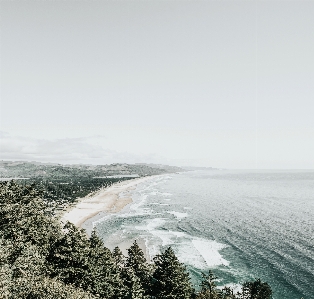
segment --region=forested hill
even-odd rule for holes
[[[93,178],[97,177],[131,175],[144,176],[183,171],[183,169],[178,167],[166,165],[144,164],[122,164],[100,165],[88,165],[80,164],[74,165],[50,164],[36,162],[14,161],[0,161],[0,178],[24,178],[61,179],[68,177],[75,178]]]
[[[24,186],[27,185],[32,185],[41,193],[41,197],[52,214],[56,214],[60,213],[70,205],[75,203],[78,198],[81,198],[104,187],[108,187],[114,183],[133,178],[154,175],[184,171],[178,167],[164,165],[128,164],[94,165],[74,165],[46,164],[34,162],[22,162],[0,161],[0,180],[8,180],[14,178],[17,184]]]

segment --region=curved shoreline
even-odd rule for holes
[[[154,175],[152,176],[142,177],[124,181],[119,183],[116,183],[107,188],[101,189],[83,198],[73,207],[64,213],[60,220],[64,223],[68,221],[72,223],[77,227],[82,228],[83,224],[92,218],[99,214],[102,215],[105,213],[116,213],[122,210],[124,207],[132,202],[132,200],[130,192],[135,189],[136,185],[158,176],[160,175]]]

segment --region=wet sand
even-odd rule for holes
[[[104,188],[83,198],[73,207],[69,207],[68,209],[61,218],[61,222],[64,223],[68,221],[72,223],[76,226],[85,229],[87,234],[90,235],[92,231],[94,222],[102,218],[109,213],[118,213],[126,206],[132,202],[131,191],[135,189],[137,184],[144,182],[157,176],[150,176],[148,177],[142,177],[129,180],[114,184],[108,188]],[[127,250],[132,244],[129,242],[123,241],[117,246],[122,250],[123,254],[127,254]],[[139,238],[136,241],[145,254],[147,259],[150,259],[145,245],[145,241]],[[104,244],[111,250],[110,244]]]
[[[148,177],[143,177],[129,180],[114,184],[107,188],[102,189],[83,198],[73,207],[66,211],[61,218],[61,222],[66,223],[64,222],[68,221],[72,223],[78,227],[82,227],[83,223],[89,219],[95,216],[99,215],[103,215],[102,212],[109,213],[116,213],[120,211],[128,204],[132,202],[132,200],[130,192],[135,189],[136,185],[140,183],[144,182],[156,176],[150,176]]]

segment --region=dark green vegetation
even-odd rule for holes
[[[259,280],[244,283],[241,294],[233,294],[232,289],[226,288],[219,290],[215,285],[216,278],[212,272],[203,275],[199,291],[195,291],[190,282],[189,275],[184,265],[179,262],[172,249],[168,248],[162,253],[154,258],[152,263],[148,263],[143,252],[135,241],[128,251],[128,256],[123,256],[119,248],[115,248],[112,252],[106,248],[94,231],[89,239],[83,230],[76,228],[72,223],[66,223],[63,228],[54,216],[48,212],[45,204],[40,198],[41,193],[32,186],[21,186],[10,180],[10,182],[0,182],[0,298],[73,298],[141,299],[145,298],[168,299],[257,299],[271,299],[271,290],[268,284]]]
[[[70,204],[73,204],[77,198],[81,198],[103,187],[107,187],[114,183],[132,178],[131,176],[137,176],[139,177],[181,171],[181,168],[163,165],[143,164],[132,164],[90,165],[73,165],[45,164],[33,162],[22,162],[0,161],[0,178],[14,178],[19,185],[29,185],[34,184],[41,193],[41,197],[45,202],[50,211],[54,214],[57,214]]]
[[[61,179],[67,177],[74,178],[72,177],[78,178],[83,177],[87,178],[121,175],[133,175],[144,176],[183,171],[183,169],[173,166],[149,164],[122,164],[100,165],[86,165],[82,164],[74,165],[46,164],[37,162],[9,161],[0,161],[0,178],[18,177],[27,178],[42,178]]]
[[[68,206],[76,202],[77,198],[82,198],[102,188],[105,188],[110,186],[114,183],[129,179],[130,178],[101,178],[97,179],[86,177],[73,178],[65,177],[61,179],[52,179],[34,178],[27,180],[19,180],[18,183],[25,186],[30,184],[36,186],[36,189],[41,193],[41,197],[44,201],[47,207],[52,214],[57,214],[62,211]]]

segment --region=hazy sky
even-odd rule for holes
[[[2,1],[0,3],[1,44],[0,49],[1,88],[0,159],[44,161],[48,162],[105,164],[116,162],[147,162],[232,168],[314,168],[314,1],[93,1]]]

